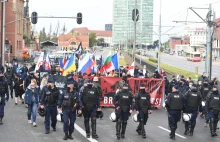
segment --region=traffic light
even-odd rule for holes
[[[77,24],[81,24],[82,22],[82,13],[78,12],[80,13],[77,13]]]
[[[32,12],[31,19],[32,24],[36,24],[38,19],[38,15],[37,12]]]
[[[135,21],[135,16],[136,18],[136,21],[140,20],[139,19],[139,12],[137,8],[136,11],[136,17],[135,15],[135,9],[133,9],[132,14],[132,20]]]

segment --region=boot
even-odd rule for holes
[[[89,122],[89,118],[85,118],[84,123],[86,131],[86,137],[89,138],[90,138],[90,129]]]
[[[98,135],[96,133],[96,117],[93,117],[92,120],[92,137],[93,139],[97,139],[98,137]]]
[[[146,139],[144,138],[146,138],[146,134],[144,126],[144,120],[142,119],[140,120],[141,126],[142,138]]]
[[[218,136],[216,132],[218,120],[217,122],[215,119],[214,124],[214,136]]]
[[[118,140],[120,140],[120,136],[121,128],[121,120],[119,118],[116,123],[116,135]]]
[[[190,132],[190,136],[193,136],[194,129],[193,131],[191,128]]]
[[[214,125],[214,118],[211,118],[210,121],[209,125],[210,129],[211,136],[214,137],[215,136]]]
[[[124,139],[125,139],[125,134],[127,123],[127,121],[123,121],[122,123],[122,127],[121,138]]]
[[[188,135],[189,133],[189,122],[185,122],[185,130],[184,135]]]
[[[68,138],[68,134],[66,132],[65,135],[63,138],[63,140],[67,140]]]
[[[142,135],[141,130],[141,125],[140,122],[136,130],[136,132],[139,134],[137,135]]]
[[[0,117],[0,125],[4,124],[3,123],[2,121],[3,117]]]
[[[71,140],[73,140],[72,133],[69,133],[68,138]]]
[[[175,140],[175,129],[171,129],[170,138],[171,139]]]

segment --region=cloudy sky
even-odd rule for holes
[[[68,32],[75,27],[87,27],[93,30],[104,30],[104,25],[108,23],[112,23],[112,19],[113,17],[112,13],[113,7],[113,0],[30,0],[30,12],[34,11],[38,12],[38,16],[76,16],[77,12],[83,13],[83,24],[77,26],[76,19],[39,19],[37,24],[33,27],[37,32],[45,26],[48,33],[51,23],[53,31],[56,31],[58,21],[60,25],[60,31],[65,23]],[[166,34],[177,34],[181,34],[185,26],[201,27],[205,27],[205,24],[185,23],[176,23],[172,21],[185,21],[186,19],[189,21],[196,21],[201,22],[201,19],[197,16],[190,10],[186,10],[190,7],[208,8],[208,3],[212,3],[212,7],[216,12],[216,17],[220,17],[220,9],[218,12],[218,7],[220,7],[220,0],[162,0],[162,26],[176,26]],[[160,0],[154,0],[154,25],[158,25],[160,8]],[[195,9],[196,12],[205,18],[208,11],[207,9]],[[167,32],[170,28],[166,27],[162,27],[162,33]],[[155,26],[153,31],[157,32],[159,27]],[[163,40],[167,39],[169,35],[164,35]],[[158,38],[157,36],[154,36],[154,40]]]

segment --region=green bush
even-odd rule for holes
[[[157,60],[153,58],[149,58],[149,62],[150,61],[154,63],[157,63]]]

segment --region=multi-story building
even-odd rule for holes
[[[21,58],[22,56],[22,47],[24,46],[23,39],[24,27],[23,29],[24,23],[23,25],[23,20],[20,20],[16,22],[8,24],[7,23],[15,20],[22,19],[24,16],[24,0],[8,0],[10,1],[6,2],[6,40],[8,40],[10,45],[12,46],[12,52],[10,55],[10,59],[6,58],[6,60],[10,60],[14,57]]]
[[[134,39],[134,22],[132,19],[132,10],[134,9],[135,5],[135,4],[134,0],[114,0],[113,5],[113,42],[114,44],[118,44],[122,42],[133,41]],[[137,21],[136,32],[136,44],[141,44],[139,43],[146,44],[151,44],[153,40],[153,7],[154,1],[152,0],[137,0],[137,8],[139,11],[139,20]]]
[[[24,27],[23,25],[24,31],[24,36],[25,36],[29,39],[31,39],[31,35],[32,37],[31,32],[31,23],[29,19],[25,19],[24,21]],[[26,17],[24,18],[29,17],[29,0],[26,0],[24,10],[24,17]]]
[[[105,31],[112,31],[112,24],[105,24]]]

